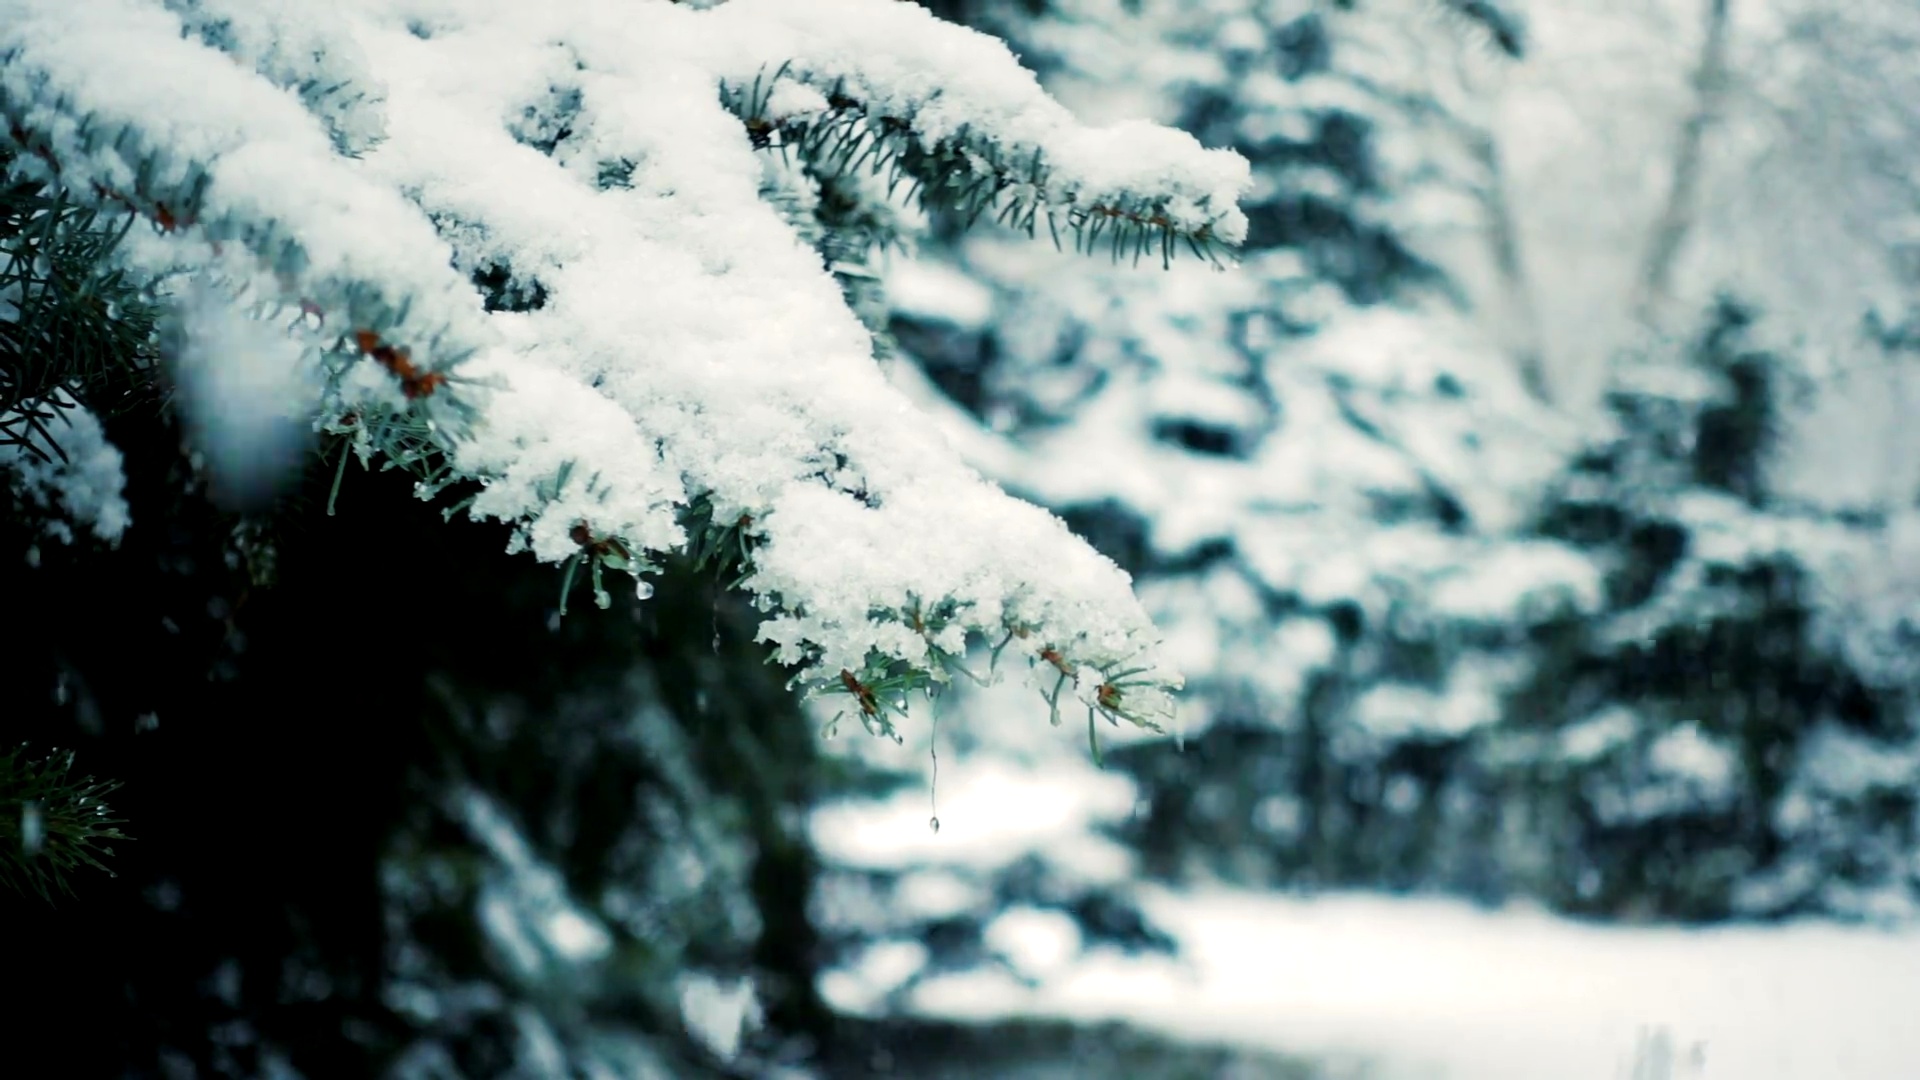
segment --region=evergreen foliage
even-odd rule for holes
[[[677,565],[653,600],[624,597],[605,615],[554,623],[550,570],[499,560],[499,527],[445,523],[391,473],[358,486],[354,513],[322,513],[330,471],[315,466],[274,514],[240,522],[195,491],[176,428],[156,416],[114,426],[129,451],[129,497],[138,520],[173,520],[173,530],[132,528],[110,559],[54,548],[36,569],[18,558],[21,530],[10,522],[5,574],[12,595],[46,605],[40,635],[8,656],[7,673],[27,685],[65,684],[67,700],[30,695],[9,714],[9,729],[41,739],[60,734],[123,782],[113,808],[137,824],[138,842],[114,846],[113,879],[76,883],[74,898],[49,906],[28,895],[6,898],[7,921],[21,933],[10,969],[45,990],[9,1012],[7,1030],[64,1030],[73,1015],[112,1037],[78,1041],[62,1052],[75,1076],[193,1067],[201,1075],[491,1075],[560,1054],[567,1062],[670,1077],[718,1074],[716,1055],[683,1032],[677,981],[693,971],[757,976],[771,1039],[829,1034],[811,994],[804,917],[810,854],[792,827],[824,778],[811,766],[811,728],[751,642],[751,617],[705,578]],[[367,632],[364,612],[341,599],[368,590],[430,604],[444,616],[443,632],[420,640]],[[309,668],[316,644],[336,665],[323,682]],[[117,597],[113,604],[51,604],[58,597]],[[418,551],[431,551],[443,573],[419,574]]]
[[[68,747],[117,780],[96,783],[22,750],[0,760],[0,863],[10,884],[68,900],[0,899],[22,943],[8,964],[42,993],[6,1017],[9,1033],[84,1015],[101,1036],[70,1048],[75,1074],[743,1076],[816,1060],[858,1060],[870,1032],[836,1017],[817,994],[816,975],[856,944],[816,925],[809,811],[832,796],[887,791],[902,778],[824,757],[794,687],[836,695],[874,733],[975,668],[968,639],[1040,666],[1049,708],[1154,726],[1175,684],[1121,575],[1046,514],[1014,504],[955,461],[879,376],[874,258],[936,217],[998,220],[1119,258],[1220,257],[1240,236],[1238,160],[1147,124],[1100,132],[1073,123],[996,44],[887,0],[635,6],[628,25],[508,4],[410,19],[385,5],[0,1],[0,457],[15,498],[0,531],[0,582],[39,627],[0,667],[20,695],[7,734]],[[753,1007],[739,1034],[697,1034],[686,993],[740,979]],[[435,84],[441,70],[474,72],[484,86]],[[609,571],[644,578],[636,593],[609,590]],[[560,619],[584,588],[601,611]],[[111,851],[122,813],[141,843]],[[105,860],[115,880],[70,881]],[[529,548],[552,569],[498,559]]]
[[[885,194],[851,182],[861,176],[912,185],[922,205],[1074,233],[1088,245],[1169,259],[1176,242],[1208,256],[1239,239],[1241,163],[1164,129],[1080,130],[997,45],[889,0],[640,9],[617,29],[509,8],[484,16],[531,43],[562,39],[576,60],[529,98],[518,85],[490,84],[509,121],[484,108],[466,119],[469,142],[448,144],[445,125],[413,126],[409,93],[465,101],[454,90],[382,87],[367,50],[412,54],[410,72],[495,44],[381,9],[306,19],[293,5],[267,14],[216,1],[168,11],[103,0],[77,13],[25,5],[0,46],[11,75],[2,95],[15,174],[107,207],[131,209],[155,227],[122,261],[155,275],[198,275],[215,326],[279,319],[290,327],[273,360],[291,373],[293,405],[362,462],[411,471],[426,499],[459,484],[471,492],[448,511],[519,522],[514,546],[590,575],[603,605],[605,570],[645,574],[688,542],[686,508],[706,499],[763,541],[740,581],[771,614],[765,632],[813,692],[848,694],[866,719],[877,718],[870,683],[910,669],[915,687],[939,683],[964,640],[1008,641],[1034,665],[1048,649],[1073,658],[1073,693],[1091,710],[1150,725],[1167,712],[1174,676],[1151,660],[1151,631],[1114,573],[1096,564],[1038,577],[1003,558],[918,559],[912,571],[877,554],[905,531],[994,533],[1029,565],[1071,538],[1053,522],[996,496],[905,423],[839,304],[818,296],[819,266],[796,260],[760,200],[675,178],[698,148],[748,176],[798,158],[809,229],[843,284],[865,251],[887,240]],[[650,314],[683,325],[638,336],[619,326],[635,313],[596,305],[588,267],[655,275],[633,244],[702,268],[646,286],[640,293],[707,292],[713,302],[654,302]],[[662,69],[631,59],[656,53],[712,84],[732,114],[689,100],[677,133],[633,121],[634,98]],[[452,156],[498,151],[540,189],[448,184]],[[571,206],[600,216],[626,247],[580,236],[564,259],[553,247]],[[706,349],[607,370],[608,357],[684,336]],[[748,274],[786,306],[772,323],[721,310],[742,304]],[[215,82],[182,99],[168,65],[211,65]],[[937,634],[910,625],[911,593],[951,612]],[[685,228],[714,214],[737,221],[737,231]],[[738,355],[789,353],[719,376]],[[656,197],[688,212],[668,221],[644,209]],[[112,85],[87,79],[102,64],[125,64]],[[726,382],[754,372],[768,398]],[[749,441],[744,429],[774,418],[780,429]],[[317,183],[331,194],[319,203],[290,195]],[[564,406],[577,423],[556,428],[545,415]],[[813,364],[817,379],[795,381],[790,363]],[[479,70],[494,60],[477,52],[454,63]],[[937,78],[896,56],[930,58]],[[875,557],[851,553],[856,535]]]
[[[0,754],[0,883],[21,892],[34,891],[41,899],[50,901],[55,891],[72,894],[71,873],[83,866],[106,871],[101,859],[114,855],[108,842],[129,839],[117,827],[124,822],[114,816],[105,799],[119,784],[71,775],[74,757],[71,752],[34,756],[24,744]]]
[[[873,306],[851,288],[870,252],[901,241],[894,191],[904,182],[922,209],[1009,222],[1168,261],[1177,243],[1210,259],[1240,236],[1235,162],[1165,130],[1081,131],[993,43],[876,0],[779,11],[749,2],[695,12],[637,11],[632,32],[653,26],[716,86],[734,125],[681,132],[619,129],[617,95],[649,78],[606,58],[589,93],[583,58],[500,130],[483,119],[478,139],[513,140],[547,160],[527,164],[563,203],[589,205],[636,243],[708,263],[698,282],[719,282],[728,262],[756,259],[765,301],[788,304],[786,351],[836,364],[859,390],[793,383],[778,360],[759,361],[765,402],[691,363],[692,382],[654,376],[650,360],[616,378],[594,350],[632,345],[609,311],[567,313],[545,352],[501,340],[591,290],[533,236],[523,193],[425,190],[359,166],[440,171],[450,149],[390,125],[397,104],[369,65],[369,47],[435,54],[472,45],[380,9],[308,18],[294,4],[259,11],[217,0],[160,7],[105,1],[68,12],[22,1],[0,42],[5,140],[4,445],[63,457],[49,411],[85,407],[104,419],[125,398],[166,394],[172,384],[246,364],[275,378],[275,399],[201,402],[198,425],[251,430],[252,413],[284,413],[319,432],[333,471],[324,506],[337,510],[349,462],[411,474],[419,498],[455,495],[443,512],[519,522],[511,544],[561,564],[560,610],[583,574],[599,607],[610,606],[605,573],[658,574],[673,551],[726,563],[728,581],[775,615],[762,632],[811,692],[839,694],[872,730],[967,667],[960,658],[971,635],[1047,666],[1045,694],[1056,717],[1069,692],[1094,716],[1155,726],[1178,679],[1151,659],[1150,631],[1116,574],[1050,520],[999,497],[892,416],[900,410],[864,357],[848,357],[844,310],[809,291],[820,270],[783,254],[778,223],[757,222],[771,243],[738,241],[714,269],[715,239],[660,228],[640,196],[714,202],[718,195],[670,188],[670,155],[711,145],[786,213],[786,228],[815,245],[855,308]],[[854,537],[910,527],[948,538],[935,520],[955,512],[1028,552],[1024,561],[970,556],[883,562],[835,553]],[[862,12],[891,29],[893,48],[984,62],[944,64],[955,85],[929,86],[861,48],[874,32]],[[751,325],[681,304],[685,333],[741,336]],[[195,90],[169,80],[173,65],[211,65],[214,83]],[[587,29],[560,20],[548,28],[588,54]],[[206,480],[217,488],[247,463],[212,461]],[[782,415],[791,421],[777,439],[742,429]],[[709,55],[694,43],[731,35],[742,47]],[[796,50],[775,66],[756,52],[785,41]],[[1068,561],[1041,577],[1033,564],[1047,550]],[[302,204],[290,192],[315,182],[329,194]],[[578,153],[594,154],[585,187],[572,172]],[[533,32],[502,11],[509,33]]]
[[[34,456],[63,453],[47,423],[56,411],[80,404],[97,412],[110,412],[154,395],[156,306],[141,282],[114,264],[113,253],[135,221],[133,215],[106,213],[73,200],[58,188],[27,179],[0,187],[0,306],[0,416],[0,448],[12,447]],[[10,172],[11,154],[0,150],[0,176]]]

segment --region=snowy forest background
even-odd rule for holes
[[[252,415],[264,392],[198,358],[206,333],[243,355],[247,327],[195,328],[193,303],[114,277],[122,340],[57,342],[140,355],[139,378],[77,384],[84,410],[0,413],[0,579],[20,638],[7,650],[0,720],[6,981],[27,991],[0,1025],[63,1063],[47,1076],[272,1077],[974,1076],[1906,1077],[1920,1071],[1903,1004],[1920,991],[1920,5],[1865,0],[937,0],[938,15],[1003,40],[1080,122],[1152,119],[1251,165],[1244,241],[1222,264],[1030,238],[1007,222],[875,195],[875,180],[781,160],[756,132],[761,194],[816,248],[850,309],[873,333],[879,369],[921,411],[914,423],[1007,491],[1052,511],[1131,578],[1184,679],[1173,731],[1049,706],[1017,677],[987,688],[957,680],[901,717],[789,684],[799,652],[768,664],[767,603],[730,584],[739,566],[697,549],[663,557],[648,597],[609,587],[603,611],[566,563],[573,609],[558,617],[562,570],[508,554],[510,513],[472,521],[415,498],[420,475],[350,467],[351,425],[303,426]],[[0,332],[19,314],[51,187],[22,124],[29,81],[0,77],[11,172],[0,232]],[[243,6],[169,0],[164,7],[267,72],[309,46],[253,37]],[[546,287],[505,262],[458,266],[494,312],[540,311]],[[561,91],[528,103],[515,137],[563,160],[582,103]],[[75,851],[60,799],[104,799],[127,838]],[[18,406],[37,344],[24,330],[0,336]],[[362,103],[286,77],[350,132]],[[617,542],[574,536],[597,588]],[[33,0],[0,0],[0,63]],[[34,453],[36,431],[67,432],[64,459]],[[392,4],[418,24],[460,5]]]

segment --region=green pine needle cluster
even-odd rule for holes
[[[1000,656],[1014,640],[1028,638],[1031,632],[1024,626],[1011,626],[988,654],[986,675],[977,674],[962,657],[939,646],[937,636],[959,612],[952,600],[926,606],[916,597],[909,597],[909,604],[901,610],[873,612],[876,619],[894,619],[914,628],[926,642],[930,664],[917,665],[872,654],[861,672],[842,671],[838,683],[815,688],[813,692],[847,696],[868,733],[902,742],[892,716],[908,717],[911,699],[918,694],[932,704],[959,676],[979,686],[988,686],[998,671]],[[1087,712],[1087,734],[1090,751],[1097,765],[1104,763],[1096,722],[1103,718],[1117,728],[1121,721],[1159,734],[1165,731],[1153,716],[1142,711],[1128,693],[1137,690],[1147,694],[1161,687],[1148,668],[1136,667],[1102,674]],[[1080,673],[1076,664],[1050,645],[1040,650],[1040,660],[1053,668],[1054,682],[1042,695],[1049,705],[1051,724],[1060,726],[1062,705],[1072,703],[1070,695]],[[848,710],[843,709],[828,720],[823,734],[832,738]]]
[[[120,786],[117,782],[73,775],[74,753],[58,750],[36,757],[22,744],[0,755],[0,884],[22,892],[31,891],[50,902],[56,892],[71,895],[70,875],[84,866],[112,874],[101,860],[114,854],[110,842],[131,839],[118,828],[125,822],[112,813],[104,798]]]
[[[114,214],[77,204],[58,187],[31,180],[6,181],[9,157],[0,150],[0,386],[0,447],[13,445],[38,458],[64,454],[48,423],[77,403],[106,414],[158,396],[154,329],[159,309],[149,290],[113,264],[113,255],[136,220],[132,213]]]
[[[796,155],[815,175],[844,175],[863,170],[882,180],[889,197],[917,203],[925,210],[952,213],[968,228],[989,218],[1034,238],[1043,222],[1056,247],[1065,248],[1063,233],[1071,236],[1076,251],[1109,254],[1115,261],[1156,256],[1167,267],[1181,247],[1217,266],[1231,248],[1207,226],[1185,231],[1172,221],[1165,203],[1146,199],[1088,203],[1051,201],[1048,194],[1049,165],[1040,149],[1020,155],[963,127],[951,136],[928,141],[915,128],[910,117],[890,115],[851,95],[840,81],[822,89],[830,107],[825,113],[777,119],[768,114],[774,88],[782,78],[804,79],[785,64],[745,85],[726,88],[725,102],[742,120],[755,147]]]

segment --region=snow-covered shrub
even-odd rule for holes
[[[1804,223],[1739,165],[1801,176],[1815,98],[1764,98],[1796,111],[1775,131],[1763,109],[1716,133],[1700,184],[1741,187],[1745,217],[1732,221],[1719,203],[1675,208],[1657,308],[1681,330],[1651,318],[1627,349],[1600,324],[1632,320],[1628,295],[1590,262],[1642,255],[1639,228],[1596,235],[1644,194],[1582,156],[1618,128],[1663,143],[1698,101],[1660,99],[1658,110],[1564,131],[1539,119],[1563,70],[1530,69],[1520,28],[1499,5],[1233,0],[1200,4],[1062,0],[951,5],[1011,34],[1063,101],[1158,117],[1244,153],[1255,169],[1241,274],[1061,276],[1046,256],[989,235],[958,239],[938,262],[894,274],[892,334],[920,365],[897,380],[944,410],[950,437],[990,474],[1050,506],[1131,571],[1190,686],[1187,754],[1130,746],[1110,756],[1139,781],[1139,806],[1111,827],[1136,845],[1148,874],[1303,886],[1346,884],[1533,895],[1581,912],[1697,917],[1900,908],[1911,871],[1911,737],[1913,592],[1887,508],[1839,513],[1805,489],[1865,490],[1883,463],[1833,451],[1834,469],[1788,492],[1773,476],[1809,429],[1796,406],[1829,358],[1835,314],[1780,302],[1810,266],[1883,264],[1882,238],[1830,232],[1835,250],[1770,248]],[[1740,57],[1777,30],[1803,66],[1739,72],[1745,88],[1821,81],[1838,48],[1873,51],[1840,12],[1799,11],[1787,28],[1740,29]],[[1644,14],[1536,6],[1568,54],[1628,39]],[[1887,360],[1901,332],[1859,333],[1859,316],[1884,293],[1847,276],[1847,346]],[[1651,94],[1656,58],[1630,48],[1578,76]],[[1904,114],[1831,132],[1850,154],[1885,160]],[[1766,276],[1766,340],[1714,290]],[[1547,380],[1546,360],[1590,353],[1606,361]],[[1885,195],[1899,180],[1862,168],[1846,182]],[[1497,89],[1504,76],[1531,81],[1503,119]],[[1607,407],[1584,414],[1574,386],[1606,386]],[[1642,158],[1601,153],[1607,168],[1643,169]],[[1449,9],[1473,8],[1496,21],[1462,26]],[[1618,96],[1569,103],[1583,119]],[[1835,761],[1875,762],[1847,782]]]

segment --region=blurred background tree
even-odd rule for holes
[[[1222,0],[1202,4],[1061,0],[957,5],[964,16],[1007,36],[1056,94],[1089,116],[1151,115],[1243,152],[1256,167],[1249,242],[1237,274],[1148,279],[1128,266],[1068,279],[1045,254],[956,233],[891,278],[894,336],[923,372],[899,370],[985,471],[1050,507],[1130,570],[1189,675],[1187,752],[1143,742],[1110,755],[1136,784],[1134,804],[1094,826],[1124,840],[1149,878],[1297,889],[1357,887],[1541,900],[1580,916],[1691,921],[1804,914],[1904,919],[1919,897],[1915,641],[1914,448],[1888,406],[1913,379],[1899,330],[1912,277],[1901,238],[1914,206],[1894,160],[1910,160],[1910,114],[1878,93],[1908,77],[1867,42],[1905,35],[1910,14],[1826,4],[1651,4],[1594,14],[1577,6]]]

